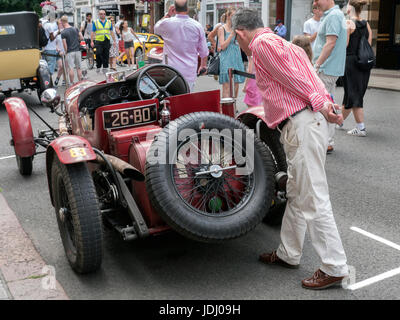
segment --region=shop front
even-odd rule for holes
[[[198,21],[204,26],[209,23],[212,26],[220,22],[221,17],[223,13],[225,13],[226,9],[230,7],[237,9],[244,7],[248,7],[257,10],[257,11],[264,22],[267,26],[269,8],[268,7],[270,0],[241,0],[237,1],[227,0],[203,0],[198,2],[198,8],[201,9],[198,13]]]
[[[92,13],[92,1],[94,0],[76,0],[75,3],[75,15],[74,19],[76,26],[81,26],[81,25],[86,19],[86,14],[88,13]]]
[[[120,10],[120,14],[124,16],[124,19],[128,21],[128,25],[136,31],[137,31],[135,27],[136,10],[135,6],[138,4],[138,1],[132,0],[119,0]]]
[[[111,15],[115,16],[119,16],[119,10],[118,5],[115,0],[114,1],[106,0],[96,0],[96,11],[95,16],[97,19],[98,15],[98,11],[101,10],[105,10],[107,16]]]
[[[379,18],[377,28],[376,51],[376,59],[377,57],[376,66],[377,68],[392,69],[400,69],[400,0],[381,0],[379,3]]]

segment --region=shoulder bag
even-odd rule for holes
[[[210,60],[207,73],[210,75],[219,75],[220,71],[220,52],[218,52],[218,38],[217,36],[216,47],[216,53]],[[224,37],[225,35],[225,27],[224,29]]]

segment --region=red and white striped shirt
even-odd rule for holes
[[[256,34],[250,44],[249,47],[252,52],[256,73],[256,79],[257,85],[262,95],[265,112],[265,119],[268,126],[273,129],[281,122],[296,112],[310,105],[313,111],[317,112],[323,107],[325,102],[331,101],[330,97],[322,82],[315,71],[309,59],[304,50],[276,35],[268,28],[266,28]]]

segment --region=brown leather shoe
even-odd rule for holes
[[[276,251],[271,252],[273,253],[264,253],[259,256],[259,261],[260,261],[267,264],[277,264],[283,266],[287,268],[295,269],[299,268],[299,265],[293,265],[289,264],[282,260],[277,256]]]
[[[319,269],[313,274],[314,275],[310,278],[302,280],[302,286],[307,289],[313,289],[315,290],[324,289],[332,286],[341,283],[344,277],[336,277],[330,276],[325,273]]]
[[[333,146],[329,145],[327,149],[327,154],[328,154],[332,153],[334,149]]]

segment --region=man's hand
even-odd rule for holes
[[[200,65],[197,72],[197,75],[200,76],[207,73],[207,67],[204,65]]]
[[[175,6],[173,5],[172,4],[169,8],[168,13],[163,17],[165,18],[169,18],[175,16],[176,14]]]
[[[91,47],[94,48],[94,43],[95,42],[91,41]]]
[[[339,105],[331,103],[329,103],[327,107],[327,108],[326,112],[322,112],[328,122],[333,123],[340,125],[343,123],[343,116],[344,115],[340,114],[340,110],[341,110]]]

